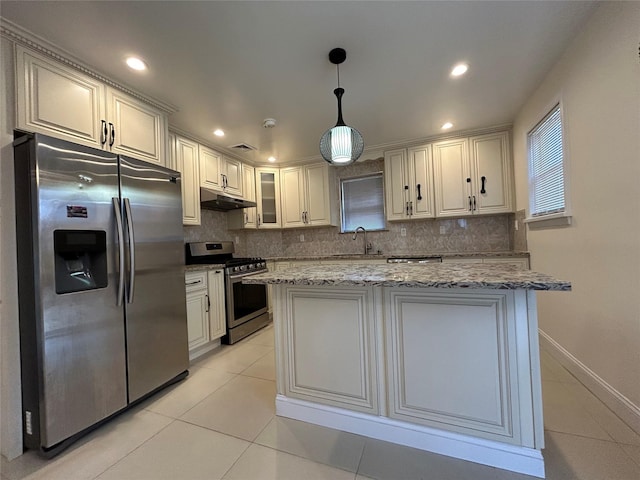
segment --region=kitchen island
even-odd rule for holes
[[[544,462],[541,452],[544,442],[535,291],[569,291],[572,285],[539,273],[502,265],[455,265],[439,264],[417,265],[366,265],[345,263],[341,265],[301,266],[247,277],[244,282],[273,284],[277,385],[276,411],[279,415],[534,476],[544,477]]]

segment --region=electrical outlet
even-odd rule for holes
[[[515,231],[518,231],[519,229],[519,225],[518,220],[515,220],[515,226],[514,224]]]
[[[401,236],[402,237],[406,237],[406,228],[401,228],[400,232]]]
[[[236,235],[235,238],[235,242],[237,245],[240,241],[239,236]]]
[[[441,235],[447,234],[446,233],[446,227],[443,225],[441,225],[439,229]]]
[[[304,242],[305,240],[304,234],[300,234],[300,242]]]

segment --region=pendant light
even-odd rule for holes
[[[324,133],[320,140],[320,152],[323,158],[329,163],[338,166],[343,166],[348,165],[356,161],[363,152],[364,144],[363,138],[359,131],[345,124],[342,115],[342,106],[341,101],[344,93],[344,89],[340,87],[339,68],[339,64],[343,63],[346,58],[346,50],[339,48],[334,48],[329,54],[329,60],[337,66],[338,86],[334,91],[338,104],[338,117],[336,125]]]

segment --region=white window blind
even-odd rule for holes
[[[382,174],[378,173],[377,174],[360,177],[341,180],[342,214],[342,232],[352,232],[359,226],[364,227],[367,231],[384,229],[384,202]]]
[[[528,133],[528,141],[530,212],[532,217],[537,217],[564,212],[565,208],[564,166],[563,151],[562,121],[559,103],[552,110],[541,122]]]

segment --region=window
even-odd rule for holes
[[[527,135],[528,160],[529,172],[529,196],[530,220],[556,218],[565,216],[565,178],[562,118],[560,104],[557,104]]]
[[[345,179],[341,179],[341,200],[342,232],[353,232],[357,227],[362,226],[368,231],[373,230],[381,230],[385,228],[384,211],[383,178],[381,172],[370,175]]]

